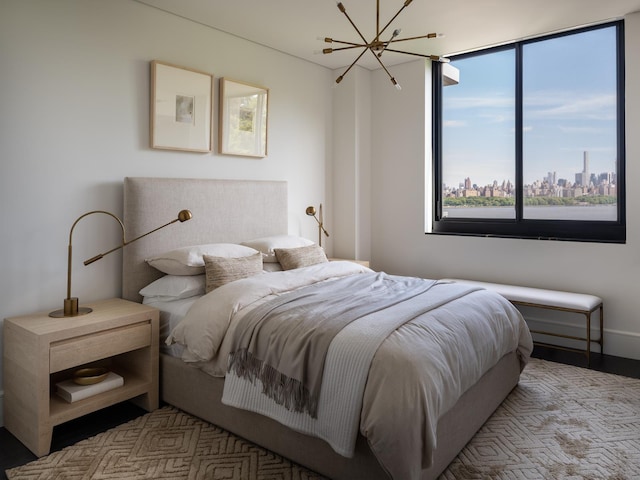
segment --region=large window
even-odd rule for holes
[[[625,242],[624,173],[624,67],[623,22],[616,22],[452,57],[449,65],[434,64],[434,233],[613,242]],[[449,75],[452,67],[458,75]]]

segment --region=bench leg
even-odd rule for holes
[[[590,368],[591,339],[591,312],[587,312],[589,313],[586,313],[586,324],[587,322],[586,329],[586,348],[587,364]]]
[[[600,350],[601,356],[603,353],[603,346],[604,342],[603,329],[603,304],[601,304],[599,309],[600,329]]]
[[[603,304],[601,304],[598,309],[599,315],[599,333],[600,335],[597,341],[600,345],[600,354],[603,355],[604,336],[603,327],[604,323],[603,312]],[[587,326],[586,345],[587,351],[586,351],[588,366],[590,366],[590,354],[591,332],[591,313],[593,312],[585,313],[586,317]]]

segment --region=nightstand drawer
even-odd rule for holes
[[[69,339],[51,344],[50,349],[50,374],[70,368],[151,345],[151,334],[152,330],[151,323],[147,321],[132,325],[108,330],[94,334]]]

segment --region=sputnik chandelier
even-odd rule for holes
[[[441,37],[441,34],[431,33],[425,35],[399,39],[395,38],[401,33],[401,29],[395,29],[388,40],[381,40],[382,35],[390,25],[403,10],[412,3],[413,0],[405,0],[402,7],[397,12],[381,30],[380,27],[380,1],[376,0],[376,34],[374,38],[371,42],[367,41],[356,25],[349,16],[343,4],[338,1],[337,6],[354,28],[364,43],[357,43],[338,40],[328,37],[323,38],[326,43],[336,43],[346,46],[335,48],[326,48],[322,50],[322,54],[328,54],[337,51],[360,48],[364,49],[362,51],[349,67],[336,80],[336,84],[340,83],[349,71],[367,51],[371,52],[389,77],[393,85],[399,90],[402,88],[385,66],[381,60],[382,54],[386,51],[428,58],[433,61],[448,63],[449,59],[436,55],[422,54],[411,52],[397,50],[388,47],[394,43],[427,38],[434,38]]]

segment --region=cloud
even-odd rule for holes
[[[513,116],[508,116],[503,114],[495,113],[497,114],[489,113],[483,113],[478,115],[479,118],[485,119],[490,123],[503,123],[509,121],[513,121]]]
[[[446,99],[445,109],[452,109],[499,108],[513,107],[515,103],[514,97],[506,97],[500,94],[489,94],[481,97],[455,97]]]
[[[583,127],[573,126],[559,125],[558,128],[562,133],[584,134],[595,135],[603,133],[603,129],[596,127]]]
[[[467,126],[467,124],[465,121],[457,120],[445,120],[442,125],[446,128],[458,128]]]
[[[610,120],[615,119],[616,111],[616,94],[593,93],[577,95],[571,92],[554,92],[542,91],[526,97],[524,101],[526,118],[547,119],[568,119],[591,120]]]

